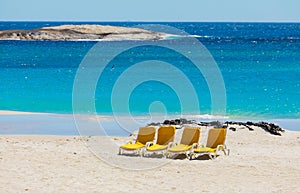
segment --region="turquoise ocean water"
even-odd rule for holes
[[[208,49],[214,58],[222,74],[226,90],[226,116],[233,118],[264,119],[300,119],[300,23],[182,23],[176,22],[174,23],[156,23],[175,27],[195,36]],[[72,92],[74,80],[78,67],[87,53],[97,42],[89,41],[24,41],[2,40],[0,44],[0,109],[33,112],[46,112],[62,114],[69,114],[73,112],[72,105]],[[167,113],[176,115],[181,113],[180,99],[174,90],[166,85],[157,81],[147,81],[134,89],[130,96],[129,105],[130,110],[133,115],[148,115],[150,104],[155,101],[161,101],[165,106]],[[117,77],[125,71],[131,61],[125,53],[114,62],[113,71],[106,74],[99,80],[102,84],[98,84],[95,93],[95,106],[98,113],[104,115],[111,115],[113,111],[111,105],[111,92]],[[177,67],[187,74],[192,80],[199,98],[201,114],[211,114],[211,96],[205,81],[196,70],[182,61]],[[33,29],[48,26],[52,26],[64,24],[70,24],[70,22],[0,22],[0,30],[13,29]],[[145,60],[163,56],[166,62],[174,64],[178,61],[177,57],[160,48],[143,49],[136,52],[140,53],[139,57]],[[122,22],[99,22],[98,24],[125,26],[133,26],[146,23]],[[196,114],[192,106],[184,109],[192,114]],[[149,71],[150,66],[146,66],[140,71]],[[83,108],[82,113],[91,113]],[[124,41],[123,44],[127,44],[131,41]],[[161,109],[154,110],[159,114]],[[112,68],[106,68],[108,73]],[[160,72],[165,69],[155,69]],[[104,45],[108,42],[100,42]]]

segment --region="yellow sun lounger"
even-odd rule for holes
[[[140,155],[142,154],[142,148],[143,148],[149,143],[153,143],[155,136],[155,132],[157,130],[153,127],[141,127],[139,130],[137,138],[135,143],[132,143],[132,141],[130,141],[126,144],[123,144],[119,149],[119,153],[120,155],[123,154],[123,151],[129,151],[137,153]]]
[[[168,149],[167,153],[167,157],[171,157],[171,155],[178,154],[185,154],[187,158],[189,158],[190,150],[191,150],[193,146],[197,145],[198,142],[200,137],[200,128],[184,128],[181,139],[180,144],[173,143],[171,147]]]
[[[176,128],[173,126],[161,126],[158,130],[157,136],[157,140],[155,144],[152,144],[148,145],[143,153],[144,156],[148,154],[149,153],[155,153],[162,152],[163,156],[165,156],[167,148],[170,146],[174,139]]]
[[[229,155],[229,151],[226,146],[225,144],[226,134],[226,129],[222,128],[214,128],[209,130],[207,142],[206,146],[200,145],[198,145],[192,148],[192,152],[190,157],[191,159],[196,157],[196,156],[208,154],[211,159],[215,158],[218,154],[216,154],[220,151],[223,151],[225,155]],[[227,154],[226,152],[227,150]]]

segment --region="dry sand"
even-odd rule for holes
[[[208,160],[203,157],[197,160],[152,158],[144,158],[132,156],[118,156],[118,145],[127,141],[131,137],[83,137],[34,135],[0,135],[0,192],[290,192],[300,192],[298,182],[300,178],[300,132],[286,131],[281,137],[271,135],[259,129],[252,132],[245,129],[240,129],[236,131],[228,131],[227,144],[231,151],[229,156],[222,155],[213,160]],[[86,146],[96,145],[101,147],[91,147],[99,150],[96,157]],[[127,170],[119,163],[126,163],[124,165],[141,170]],[[114,142],[114,145],[108,145],[107,141]],[[144,170],[148,166],[155,166],[151,169]],[[119,167],[113,166],[107,162],[113,163]],[[101,149],[107,149],[103,154]]]

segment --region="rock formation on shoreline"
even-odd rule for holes
[[[191,124],[201,126],[208,126],[221,128],[221,127],[230,129],[231,130],[236,131],[236,128],[229,126],[232,125],[243,126],[249,130],[249,131],[253,131],[254,129],[253,130],[252,126],[255,126],[260,128],[271,134],[281,136],[281,133],[285,131],[285,130],[278,126],[272,123],[262,122],[257,123],[251,122],[238,122],[228,121],[224,123],[218,122],[220,121],[202,122],[197,122],[194,120],[181,119],[183,118],[179,119],[171,120],[165,120],[164,122],[160,123],[150,123],[149,125],[159,126],[162,125],[173,125],[182,126],[187,124]],[[175,127],[178,128],[182,128],[180,127]]]
[[[154,32],[141,29],[137,28],[131,28],[114,26],[98,25],[60,25],[62,26],[47,27],[31,30],[8,30],[0,31],[0,40],[49,40],[56,41],[63,40],[67,41],[86,40],[156,40],[163,39],[166,34],[162,33]]]

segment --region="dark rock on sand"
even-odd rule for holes
[[[183,125],[188,124],[195,124],[201,126],[206,126],[206,127],[210,126],[216,128],[228,128],[229,130],[236,131],[237,129],[233,127],[229,127],[229,125],[234,125],[243,126],[249,130],[249,131],[253,131],[255,130],[251,127],[254,126],[259,127],[273,135],[282,135],[280,134],[285,130],[276,125],[272,123],[262,122],[257,123],[248,121],[249,122],[238,122],[228,121],[224,123],[218,122],[220,121],[202,122],[197,122],[194,120],[180,119],[176,119],[174,120],[165,120],[164,122],[160,123],[152,123],[148,125],[152,125],[156,126],[163,125],[174,125],[178,128],[182,128]],[[177,126],[182,126],[180,127]]]
[[[225,124],[244,126],[250,130],[251,131],[255,130],[250,126],[256,126],[261,128],[267,132],[268,132],[274,135],[280,135],[281,137],[281,132],[284,132],[284,129],[272,123],[262,122],[257,123],[251,122],[245,122],[247,123],[239,122],[225,122]]]
[[[230,127],[229,130],[236,131],[236,128],[232,127]]]

